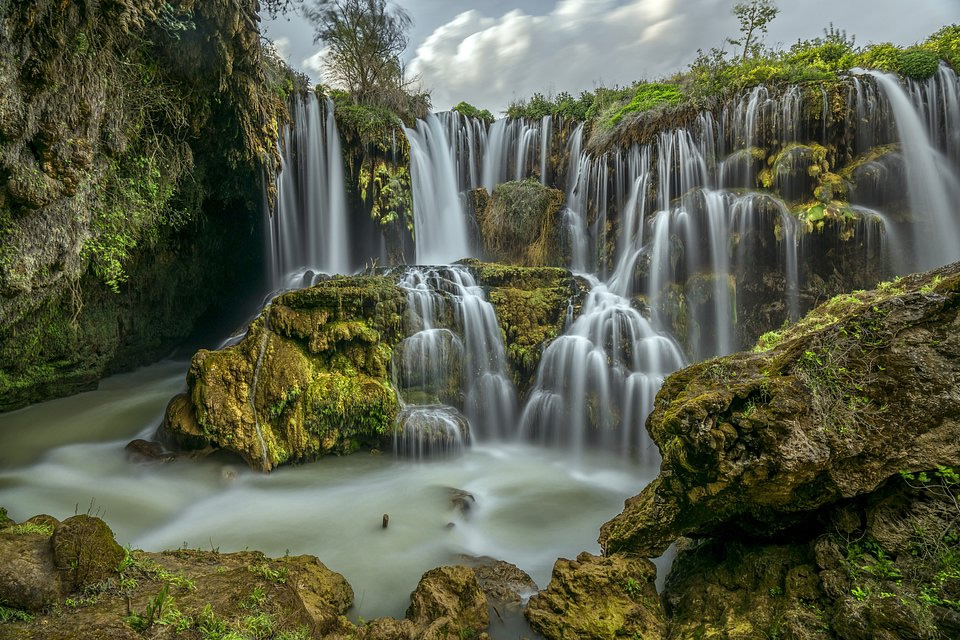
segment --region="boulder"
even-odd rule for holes
[[[561,209],[565,197],[562,191],[546,186],[534,179],[502,183],[496,186],[489,200],[484,203],[482,197],[474,198],[475,205],[486,204],[483,208],[476,211],[485,253],[491,261],[526,266],[562,266],[568,263],[562,245],[562,216]]]
[[[488,557],[475,557],[463,556],[464,561],[472,567],[482,590],[490,601],[510,607],[520,607],[532,595],[538,591],[538,586],[530,576],[515,565],[507,562]]]
[[[0,602],[9,607],[31,611],[43,610],[57,602],[64,592],[64,586],[54,563],[54,558],[49,536],[35,533],[18,533],[8,530],[0,533]]]
[[[603,526],[599,540],[607,555],[621,551],[656,557],[681,535],[704,536],[735,529],[749,535],[768,535],[802,522],[816,509],[874,491],[901,470],[914,471],[960,464],[960,266],[956,264],[882,285],[874,291],[839,296],[810,313],[804,320],[785,330],[764,335],[755,352],[738,354],[694,365],[669,377],[659,392],[647,426],[663,457],[660,476],[638,495],[628,500],[622,513]]]
[[[64,582],[72,591],[101,584],[109,578],[116,576],[118,567],[125,557],[124,549],[116,542],[112,531],[103,520],[89,515],[77,515],[63,521],[54,529],[51,541],[54,562],[63,577]]]
[[[546,589],[531,598],[524,613],[533,628],[550,640],[612,639],[620,637],[648,640],[659,640],[664,637],[665,629],[664,616],[655,586],[656,568],[650,560],[623,555],[600,557],[583,552],[574,560],[558,559],[554,566],[551,579]]]
[[[411,603],[405,615],[418,629],[418,637],[425,638],[442,637],[447,634],[456,637],[475,637],[486,632],[489,621],[487,601],[473,570],[464,566],[445,566],[428,571],[423,575],[411,597]]]

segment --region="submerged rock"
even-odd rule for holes
[[[546,589],[531,598],[524,613],[533,628],[550,640],[577,640],[584,638],[611,640],[620,637],[648,640],[658,640],[664,637],[665,627],[663,613],[654,583],[656,568],[650,560],[622,555],[599,557],[583,552],[575,560],[559,559],[554,566],[551,580]]]
[[[902,470],[913,471],[960,464],[960,311],[960,263],[930,273],[907,277],[871,292],[840,297],[818,308],[795,326],[763,337],[760,350],[699,363],[666,379],[647,426],[663,457],[660,476],[637,496],[627,501],[625,511],[602,527],[600,541],[607,554],[621,551],[656,556],[681,535],[703,536],[736,529],[752,535],[766,535],[803,521],[813,510],[872,491]]]

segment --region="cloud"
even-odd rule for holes
[[[729,19],[729,6],[725,0],[703,0],[695,4],[681,0],[561,0],[550,12],[534,16],[516,8],[497,18],[486,17],[476,10],[465,11],[434,30],[417,49],[409,69],[421,75],[424,85],[432,89],[435,108],[446,109],[463,100],[500,112],[513,98],[526,96],[537,90],[578,92],[598,84],[625,84],[637,79],[658,77],[687,65],[697,47],[718,45],[719,39],[714,33],[717,20]]]
[[[421,76],[425,87],[432,89],[435,109],[448,109],[461,100],[499,112],[514,98],[529,97],[534,91],[575,93],[599,85],[627,84],[640,79],[655,79],[686,68],[698,50],[722,45],[725,37],[737,34],[737,24],[731,13],[732,0],[562,0],[543,9],[513,9],[496,18],[483,15],[478,9],[465,11],[438,27],[418,46],[409,68]],[[859,43],[886,41],[908,45],[955,19],[956,0],[916,0],[918,11],[903,12],[901,0],[797,0],[778,2],[782,11],[771,27],[766,43],[790,45],[798,39],[820,36],[829,22],[856,35]]]

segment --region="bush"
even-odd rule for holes
[[[464,101],[460,101],[452,110],[466,117],[478,119],[483,121],[488,124],[494,121],[494,115],[488,110],[486,109],[481,110]]]
[[[899,66],[902,50],[891,43],[887,42],[868,46],[859,54],[856,65],[868,69],[874,69],[887,72],[897,72]]]
[[[939,67],[940,60],[937,54],[927,49],[918,47],[914,47],[903,52],[900,57],[898,72],[904,76],[916,80],[924,80],[934,75]]]
[[[924,46],[933,51],[942,59],[946,61],[956,69],[960,69],[960,25],[950,25],[944,27],[929,37]]]

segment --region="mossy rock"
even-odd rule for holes
[[[477,211],[479,225],[485,252],[491,260],[517,265],[532,266],[561,265],[565,263],[560,245],[561,233],[560,211],[565,197],[561,191],[545,186],[533,179],[504,183],[496,186],[485,208]]]
[[[736,530],[748,535],[768,535],[807,519],[811,512],[850,497],[870,493],[901,471],[960,465],[960,404],[953,382],[960,373],[960,316],[960,267],[959,263],[831,301],[779,336],[763,338],[765,351],[738,354],[700,363],[669,376],[659,392],[647,427],[663,458],[659,477],[638,495],[628,500],[624,512],[603,526],[599,540],[606,551],[658,555],[680,535],[706,536],[720,530]]]
[[[118,567],[125,557],[124,549],[116,542],[112,531],[103,520],[87,515],[76,515],[65,520],[55,529],[51,540],[55,565],[64,576],[64,580],[75,590],[95,586],[116,575]]]
[[[171,401],[164,420],[163,439],[184,449],[221,448],[241,455],[252,467],[268,471],[284,463],[313,460],[331,453],[350,453],[364,446],[374,446],[391,431],[399,406],[388,372],[393,349],[401,339],[406,297],[390,277],[382,276],[335,277],[310,288],[278,296],[251,325],[242,342],[218,351],[200,351],[194,356],[188,375],[188,393]]]
[[[533,628],[549,640],[575,640],[583,638],[610,640],[617,638],[633,638],[645,640],[661,640],[664,636],[665,620],[655,585],[656,569],[648,559],[618,555],[599,557],[583,552],[574,560],[558,559],[554,566],[551,580],[546,589],[531,598],[524,613]]]
[[[411,602],[405,617],[421,629],[418,636],[423,638],[442,637],[448,633],[461,638],[477,637],[485,632],[489,623],[489,617],[486,597],[480,587],[473,569],[465,566],[445,566],[428,571],[423,575],[411,597]]]

